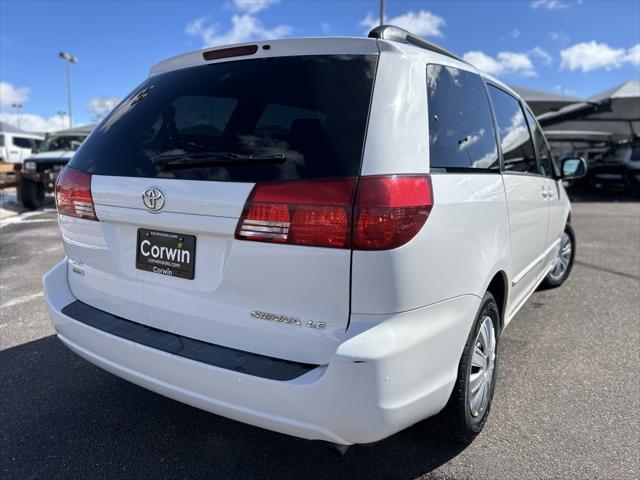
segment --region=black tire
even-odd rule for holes
[[[30,210],[35,210],[39,208],[44,204],[45,198],[45,192],[44,185],[40,182],[36,182],[29,179],[21,178],[18,188],[18,196],[20,201],[24,206],[26,208]]]
[[[483,429],[490,412],[495,388],[499,354],[500,320],[499,308],[492,294],[488,291],[482,300],[479,310],[468,338],[459,364],[458,375],[452,394],[442,414],[442,418],[446,423],[454,440],[464,444],[470,443]],[[473,416],[470,402],[471,396],[470,380],[472,372],[472,358],[477,337],[486,316],[490,318],[493,324],[495,339],[495,358],[491,374],[491,379],[488,389],[488,402],[485,409]]]
[[[640,176],[640,171],[634,171],[628,170],[628,177],[626,189],[629,195],[636,196],[640,195],[640,178],[637,177]]]
[[[576,241],[574,232],[570,224],[568,222],[563,233],[566,233],[570,240],[571,244],[571,253],[568,265],[566,269],[560,277],[554,276],[554,271],[549,272],[541,284],[541,289],[546,289],[557,288],[565,282],[570,275],[574,261],[576,252]]]

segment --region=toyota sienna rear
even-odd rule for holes
[[[447,408],[459,437],[472,438],[483,426],[491,402],[498,333],[544,276],[559,247],[553,243],[543,260],[509,297],[511,269],[509,220],[504,175],[505,142],[501,147],[483,76],[453,55],[391,26],[362,39],[305,39],[272,41],[194,52],[164,61],[95,128],[58,179],[56,198],[66,258],[43,279],[50,315],[61,340],[84,358],[119,376],[167,396],[220,415],[292,435],[344,445],[376,441]],[[446,114],[470,94],[474,118],[486,123],[458,137]],[[437,142],[454,142],[446,157],[436,157]],[[547,210],[538,217],[547,235]],[[440,93],[448,95],[446,102],[437,104]],[[466,125],[461,115],[453,125]],[[447,164],[458,159],[467,166]]]

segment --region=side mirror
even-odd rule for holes
[[[584,159],[580,157],[575,157],[571,158],[567,158],[562,161],[562,179],[570,179],[579,178],[585,176],[587,172],[587,165]]]

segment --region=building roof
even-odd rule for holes
[[[620,84],[610,89],[604,91],[589,98],[588,101],[598,102],[615,98],[621,98],[640,97],[640,80],[632,80]]]
[[[4,122],[0,121],[0,132],[15,133],[29,133],[6,122]]]
[[[537,116],[547,112],[558,110],[563,107],[583,100],[576,97],[560,94],[545,91],[528,87],[516,85],[509,85],[529,106],[535,115]]]
[[[80,125],[72,128],[53,132],[49,132],[50,135],[71,135],[78,134],[83,135],[88,134],[96,127],[97,123],[92,123],[90,124]]]
[[[587,101],[580,102],[566,106],[556,112],[548,112],[538,117],[539,122],[545,129],[583,131],[600,131],[610,133],[614,141],[624,141],[640,137],[640,80],[633,80],[621,84],[590,97]]]

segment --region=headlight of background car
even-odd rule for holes
[[[25,161],[24,163],[24,167],[25,171],[36,171],[37,167],[37,163],[34,161]]]

